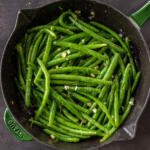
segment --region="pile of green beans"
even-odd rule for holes
[[[82,140],[88,139],[93,136],[99,136],[102,143],[106,140],[114,133],[127,117],[134,102],[134,92],[140,78],[140,73],[135,66],[131,51],[130,40],[126,37],[122,37],[117,33],[108,27],[94,21],[84,22],[74,13],[69,10],[60,15],[57,19],[45,25],[37,26],[27,30],[22,40],[16,45],[18,70],[16,77],[16,84],[20,94],[23,98],[27,111],[34,107],[34,112],[30,119],[31,125],[38,125],[44,132],[50,136],[52,140],[58,140],[66,142],[78,142]]]

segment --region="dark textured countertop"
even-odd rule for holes
[[[6,42],[14,26],[17,13],[18,10],[22,8],[29,8],[36,7],[47,4],[48,3],[55,0],[0,0],[0,58],[2,55],[3,49]],[[150,102],[149,102],[139,122],[137,132],[135,139],[131,141],[117,142],[106,146],[101,148],[101,150],[150,150],[150,116],[149,118],[150,112]],[[6,128],[3,121],[3,114],[6,107],[4,103],[2,95],[0,90],[0,150],[50,150],[50,148],[40,144],[39,143],[35,141],[29,142],[21,142],[17,141],[14,137],[12,137]],[[100,1],[106,2],[117,8],[126,14],[129,15],[134,11],[139,8],[145,3],[149,0],[118,0],[102,0]],[[144,26],[142,29],[142,32],[150,48],[150,19]]]

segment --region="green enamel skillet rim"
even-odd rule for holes
[[[11,112],[7,107],[4,113],[4,120],[5,124],[9,131],[17,140],[22,141],[31,141],[33,138],[31,134],[24,129],[23,128],[19,123],[17,120],[16,122],[16,120],[11,113]],[[150,17],[150,1],[148,1],[144,6],[137,11],[132,14],[130,14],[132,15],[126,18],[129,18],[136,27],[140,29],[143,25]],[[16,22],[18,21],[19,15],[19,14],[22,10],[21,9],[18,13]],[[147,99],[144,106],[145,107],[149,97],[149,92],[148,94]],[[113,8],[115,10],[124,16],[126,15],[123,14],[119,11]],[[103,5],[106,5],[111,8],[112,8],[112,7],[106,4]],[[42,8],[46,6],[41,6],[43,7],[39,7]],[[35,8],[38,9],[40,8]],[[15,28],[14,29],[15,31]]]

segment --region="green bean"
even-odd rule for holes
[[[43,131],[48,134],[52,135],[58,139],[62,140],[60,141],[71,142],[78,142],[81,140],[78,138],[67,136],[66,135],[55,132],[49,129],[44,129]]]
[[[100,41],[107,44],[111,47],[115,49],[117,52],[124,53],[124,49],[123,49],[119,46],[113,43],[107,39],[105,39],[105,38],[90,30],[84,26],[79,23],[78,20],[73,19],[75,18],[69,17],[72,22],[80,29],[91,36],[99,41]]]
[[[55,49],[54,49],[50,55],[49,58],[49,60],[54,59],[59,53],[60,55],[60,51],[61,52],[65,49],[59,48]]]
[[[25,55],[25,60],[27,63],[29,52],[30,54],[30,47],[34,36],[33,32],[32,34],[28,35],[28,38],[26,42]]]
[[[106,115],[113,126],[115,126],[114,122],[111,117],[109,112],[108,111],[108,110],[104,104],[100,101],[98,101],[100,100],[96,98],[86,93],[87,94],[83,94],[88,97],[92,100],[96,102],[96,103],[100,108]]]
[[[114,37],[117,39],[124,49],[128,49],[127,48],[121,37],[114,31],[110,29],[110,28],[103,25],[99,23],[92,21],[91,24],[95,26],[104,30],[109,33]]]
[[[100,48],[105,47],[108,45],[106,44],[89,44],[85,46],[90,49],[96,49]]]
[[[53,89],[51,87],[51,95],[59,104],[64,106],[65,107],[76,116],[80,119],[82,120],[82,115],[79,113],[81,112],[79,112],[71,105],[60,95]]]
[[[48,126],[52,126],[54,122],[54,120],[56,113],[57,106],[55,101],[53,100],[50,110],[49,117],[49,121]]]
[[[82,32],[80,33],[78,33],[70,36],[63,39],[63,41],[70,42],[72,42],[78,39],[81,39],[85,37],[89,37],[88,36],[86,33]]]
[[[75,53],[66,57],[67,58],[60,58],[52,60],[47,63],[47,67],[51,67],[52,66],[57,65],[66,61],[72,60],[78,58],[78,57],[82,57],[84,55],[79,52],[78,52],[76,53]]]
[[[64,21],[65,16],[70,15],[76,18],[76,15],[70,11],[65,11],[67,12],[62,13],[59,18],[59,23],[62,27],[72,30],[76,30],[77,29],[73,24],[71,25],[67,25]]]
[[[108,118],[103,111],[102,113],[101,111],[99,118],[98,117],[98,122],[100,122],[101,124],[105,121],[104,120],[106,116],[108,120]],[[110,124],[112,125],[111,122]]]
[[[41,33],[46,33],[50,35],[52,36],[50,37],[53,37],[55,39],[57,37],[55,33],[52,31],[48,29],[42,29],[38,32]]]
[[[96,113],[93,114],[92,118],[97,121],[97,119],[100,113],[100,109],[96,109]],[[91,122],[88,122],[87,127],[90,129],[92,129],[92,127],[96,127],[94,124],[93,126]]]
[[[74,49],[66,49],[62,51],[62,52],[57,54],[54,58],[66,57],[67,55],[72,54],[78,51]],[[85,38],[81,40],[78,44],[81,45],[85,44],[89,39],[89,37],[85,37]],[[102,44],[102,46],[103,46],[103,45]]]
[[[104,47],[102,47],[99,52],[99,53],[103,53],[107,51],[106,50],[109,48],[106,46]]]
[[[129,50],[130,46],[130,41],[128,37],[125,38],[125,43]]]
[[[57,130],[65,135],[66,135],[78,138],[84,139],[88,139],[90,136],[85,135],[81,135],[69,132],[68,132],[65,130],[61,128],[56,127],[58,126],[53,126],[53,130],[54,128],[57,132]]]
[[[56,26],[55,24],[55,26],[51,26],[50,29],[54,31],[55,30],[59,32],[61,32],[69,35],[73,35],[75,33],[70,30],[65,28],[64,28],[60,26]]]
[[[134,98],[132,97],[129,102],[127,107],[124,113],[121,117],[121,123],[123,123],[123,122],[126,118],[130,112],[132,107],[134,104]]]
[[[119,56],[119,61],[118,59],[121,70],[122,74],[123,75],[125,71],[125,65],[120,55]]]
[[[107,57],[97,52],[86,47],[87,46],[80,45],[73,43],[62,41],[55,41],[53,44],[57,46],[68,48],[76,49],[77,50],[83,53],[90,55],[92,55],[92,56],[101,60],[106,60],[107,58]]]
[[[70,121],[68,118],[61,113],[57,112],[56,115],[56,119],[57,117],[57,116],[61,118],[66,122],[66,121]]]
[[[81,65],[84,67],[88,67],[86,66],[90,67],[93,67],[100,63],[101,61],[96,59],[95,57],[92,57],[86,61],[85,64]],[[108,48],[106,47],[105,47],[101,48],[102,49],[98,52],[101,53],[106,52],[104,51]]]
[[[72,96],[76,99],[84,103],[86,103],[90,102],[90,100],[77,93],[73,92],[71,94],[70,92],[71,96]]]
[[[89,77],[87,77],[76,75],[61,74],[52,74],[51,77],[51,79],[55,79],[56,81],[56,79],[61,80],[62,79],[63,80],[78,81],[90,83],[94,83],[93,84],[95,83],[97,85],[98,84],[102,85],[100,84],[105,85],[112,85],[112,81],[103,80]]]
[[[115,88],[114,99],[114,115],[116,127],[120,126],[119,125],[119,82],[117,77],[116,82],[115,86],[116,84]]]
[[[58,126],[56,121],[55,124],[50,127],[50,128],[48,127],[49,130],[51,128],[51,129],[56,131],[57,132],[62,133],[67,136],[75,137],[85,139],[85,138],[89,138],[89,136],[85,135],[76,134],[74,133],[68,132],[65,130],[59,127]],[[43,126],[45,128],[46,127],[47,128],[46,124],[47,126],[47,121],[41,118],[38,120],[43,124],[39,126]]]
[[[96,58],[94,57],[92,57],[86,61],[82,66],[85,67],[87,67],[96,61]]]
[[[94,82],[94,84],[92,83],[80,82],[74,81],[60,80],[53,80],[55,79],[51,80],[51,84],[54,85],[66,85],[71,86],[69,85],[74,86],[72,85],[77,86],[85,86],[83,87],[88,86],[86,87],[93,86],[94,88],[95,84]]]
[[[107,102],[109,98],[109,93],[108,92],[109,88],[107,86],[106,91],[103,97],[103,92],[99,98],[99,101],[100,99],[107,108],[108,106],[108,102]],[[104,124],[105,120],[108,120],[108,118],[105,113],[101,111],[99,113],[97,110],[96,114],[100,116],[98,116],[98,120],[97,121],[102,124]],[[102,90],[105,91],[105,87],[104,86]],[[90,129],[96,129],[94,127]],[[111,114],[109,111],[109,110],[108,108],[108,112]],[[98,114],[97,114],[97,113],[98,113]]]
[[[126,110],[125,111],[122,117],[121,116],[120,125],[124,122],[124,121],[128,115],[130,111],[134,101],[134,98],[131,98],[131,99]],[[112,134],[114,134],[117,129],[118,128],[113,127],[101,140],[101,142],[103,142],[107,140]]]
[[[109,109],[108,106],[109,108],[110,95],[111,92],[107,93],[109,94],[105,94],[106,99],[105,97],[106,100],[104,102],[106,106],[107,107],[110,114],[111,114]],[[109,121],[106,115],[105,116],[102,122],[102,125],[106,125],[108,123],[106,122],[110,122]],[[106,98],[106,96],[107,96],[107,97]]]
[[[97,122],[93,119],[87,115],[83,113],[82,112],[82,116],[87,120],[93,124],[101,130],[105,132],[108,132],[106,128]]]
[[[101,60],[97,60],[92,64],[87,67],[91,67],[91,68],[95,67],[101,63],[103,61]]]
[[[41,30],[42,29],[47,27],[47,25],[40,25],[38,26],[37,26],[27,30],[27,33],[29,33]]]
[[[79,92],[78,91],[84,92],[87,93],[85,92],[90,93],[88,92],[93,93],[100,93],[101,91],[101,89],[89,87],[85,87],[75,86],[69,86],[69,88],[65,89],[65,87],[63,86],[56,86],[53,88],[58,89],[70,91],[73,91],[71,92],[75,91]]]
[[[71,49],[64,49],[64,50],[57,54],[53,59],[62,58],[60,57],[64,58],[69,55],[77,52],[75,51],[77,50]]]
[[[57,126],[53,126],[53,130],[54,128],[55,130],[60,132],[66,135],[68,135],[74,137],[85,139],[86,139],[90,137],[89,135],[80,134],[73,132],[67,132],[67,130],[59,127],[59,129]]]
[[[64,108],[63,107],[62,111],[67,118],[71,120],[71,121],[76,123],[77,121],[78,123],[78,119],[76,118],[72,115]]]
[[[50,28],[51,26],[52,24],[52,26],[57,25],[58,19],[57,19],[53,21],[52,21],[49,23],[45,25],[40,25],[27,30],[27,33],[29,33],[33,32],[38,31],[44,28]]]
[[[59,127],[68,131],[69,132],[70,132],[81,135],[88,135],[86,136],[92,135],[96,135],[96,132],[92,131],[91,133],[91,131],[87,131],[79,129],[76,129],[65,126],[61,124],[58,124]]]
[[[109,66],[108,65],[106,66],[102,69],[100,74],[96,77],[99,79],[102,79],[105,75],[107,71]]]
[[[133,83],[132,88],[132,92],[133,94],[135,90],[139,81],[141,74],[142,73],[138,72],[135,77],[134,83]]]
[[[93,26],[83,21],[78,19],[78,22],[82,25],[91,30],[95,32],[99,32],[99,30]]]
[[[120,66],[122,75],[123,75],[125,70],[125,66],[124,62],[119,54],[118,53],[119,57],[118,55],[119,59],[118,57],[118,62]],[[112,48],[111,50],[114,55],[116,54],[116,53]]]
[[[45,90],[41,104],[41,105],[38,109],[35,116],[36,121],[41,114],[48,100],[48,99],[50,92],[50,77],[48,72],[45,66],[44,67],[44,63],[40,60],[38,58],[38,62],[45,76]]]
[[[19,58],[18,63],[18,79],[20,83],[21,88],[24,90],[25,90],[25,83],[21,70],[21,63],[20,62],[21,60]]]
[[[109,90],[108,86],[104,86],[101,90],[101,92],[99,94],[98,98],[101,102],[103,99],[106,92],[107,94],[108,88]],[[97,104],[95,101],[89,110],[88,113],[92,112],[90,111],[93,110],[93,108],[95,108]],[[79,92],[82,94],[84,93]]]
[[[33,90],[33,94],[35,98],[36,102],[35,100],[36,107],[39,107],[41,104],[41,97],[40,99],[39,94],[37,90]]]
[[[26,67],[24,54],[22,44],[20,43],[16,45],[16,47],[18,55],[19,58],[17,59],[20,59],[21,70],[22,70],[24,78],[26,75]]]
[[[50,69],[49,72],[50,74],[63,73],[68,73],[72,72],[70,73],[74,72],[72,73],[77,72],[85,74],[90,74],[91,73],[98,74],[101,72],[99,71],[98,70],[86,67],[71,66],[66,66],[68,67],[54,69]]]
[[[104,136],[103,137],[100,141],[100,142],[104,142],[105,141],[111,136],[113,136],[111,135],[115,133],[114,132],[118,129],[114,127],[112,127],[112,129]]]
[[[129,74],[130,72],[131,64],[128,64],[125,70],[121,85],[120,90],[120,105],[119,103],[120,107],[121,107],[124,99],[126,90],[127,90],[128,84],[128,80],[130,76]]]
[[[31,85],[32,77],[33,73],[31,65],[30,65],[28,65],[27,70],[26,79],[26,83],[25,98],[25,103],[26,107],[30,107],[31,103],[30,97],[31,95]],[[36,56],[38,47],[42,37],[42,35],[40,35],[36,41],[34,46],[33,47],[32,54],[30,60],[30,62],[31,64],[34,63]]]
[[[51,35],[49,35],[47,41],[45,50],[42,61],[43,61],[44,65],[45,65],[48,59],[49,55],[52,45],[50,44],[52,44],[52,40]],[[38,81],[42,74],[42,70],[41,67],[38,71],[36,76],[34,80],[34,82],[36,85]]]
[[[83,112],[87,112],[89,111],[85,108],[73,102],[69,101],[68,102],[71,106],[72,104],[72,107],[76,108],[78,111]]]
[[[108,110],[111,115],[112,111],[112,108],[114,99],[115,89],[115,85],[116,84],[112,85],[110,93],[110,97],[108,106]]]
[[[68,65],[69,67],[68,63],[70,62],[63,62],[61,66],[63,68],[67,66]]]
[[[99,135],[100,132],[95,130],[91,130],[87,128],[86,128],[74,123],[66,121],[60,117],[56,116],[56,120],[61,124],[66,125],[64,126],[70,127],[76,129],[82,130],[83,131],[87,131],[89,134],[94,135]]]
[[[43,48],[45,44],[47,39],[47,35],[44,35],[39,47],[39,51],[42,52],[40,51],[44,51],[44,48]]]
[[[103,79],[108,80],[112,75],[116,68],[118,63],[119,55],[116,53],[114,56],[112,61],[106,73],[107,74],[105,74]]]
[[[123,104],[122,109],[121,107],[123,113],[125,111],[127,107],[132,94],[132,90],[130,78],[128,84],[128,89],[126,98],[124,103]]]

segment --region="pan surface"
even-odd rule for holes
[[[32,135],[37,139],[42,142],[58,149],[73,150],[87,149],[93,148],[93,149],[102,145],[99,142],[99,138],[93,138],[79,143],[73,144],[60,142],[54,143],[42,132],[39,128],[35,127],[31,129],[28,123],[28,119],[32,114],[26,111],[24,107],[23,100],[18,94],[14,79],[16,71],[16,52],[14,48],[16,44],[21,38],[24,34],[27,28],[37,25],[45,24],[52,20],[56,18],[64,11],[69,9],[73,10],[81,10],[82,14],[80,15],[87,21],[91,11],[95,11],[95,16],[94,20],[100,22],[116,31],[117,32],[129,37],[131,40],[133,45],[133,54],[137,61],[136,62],[137,66],[140,70],[142,72],[142,76],[138,87],[135,94],[135,99],[136,103],[133,109],[125,123],[118,131],[107,143],[120,140],[132,139],[135,135],[136,128],[137,122],[140,116],[143,111],[148,99],[149,94],[150,80],[150,57],[148,49],[143,37],[140,32],[140,29],[127,17],[117,10],[109,6],[98,1],[83,0],[64,0],[62,1],[58,1],[54,3],[48,5],[41,8],[25,10],[22,10],[19,12],[15,28],[8,42],[3,54],[1,69],[1,80],[4,98],[8,107],[18,122]]]

